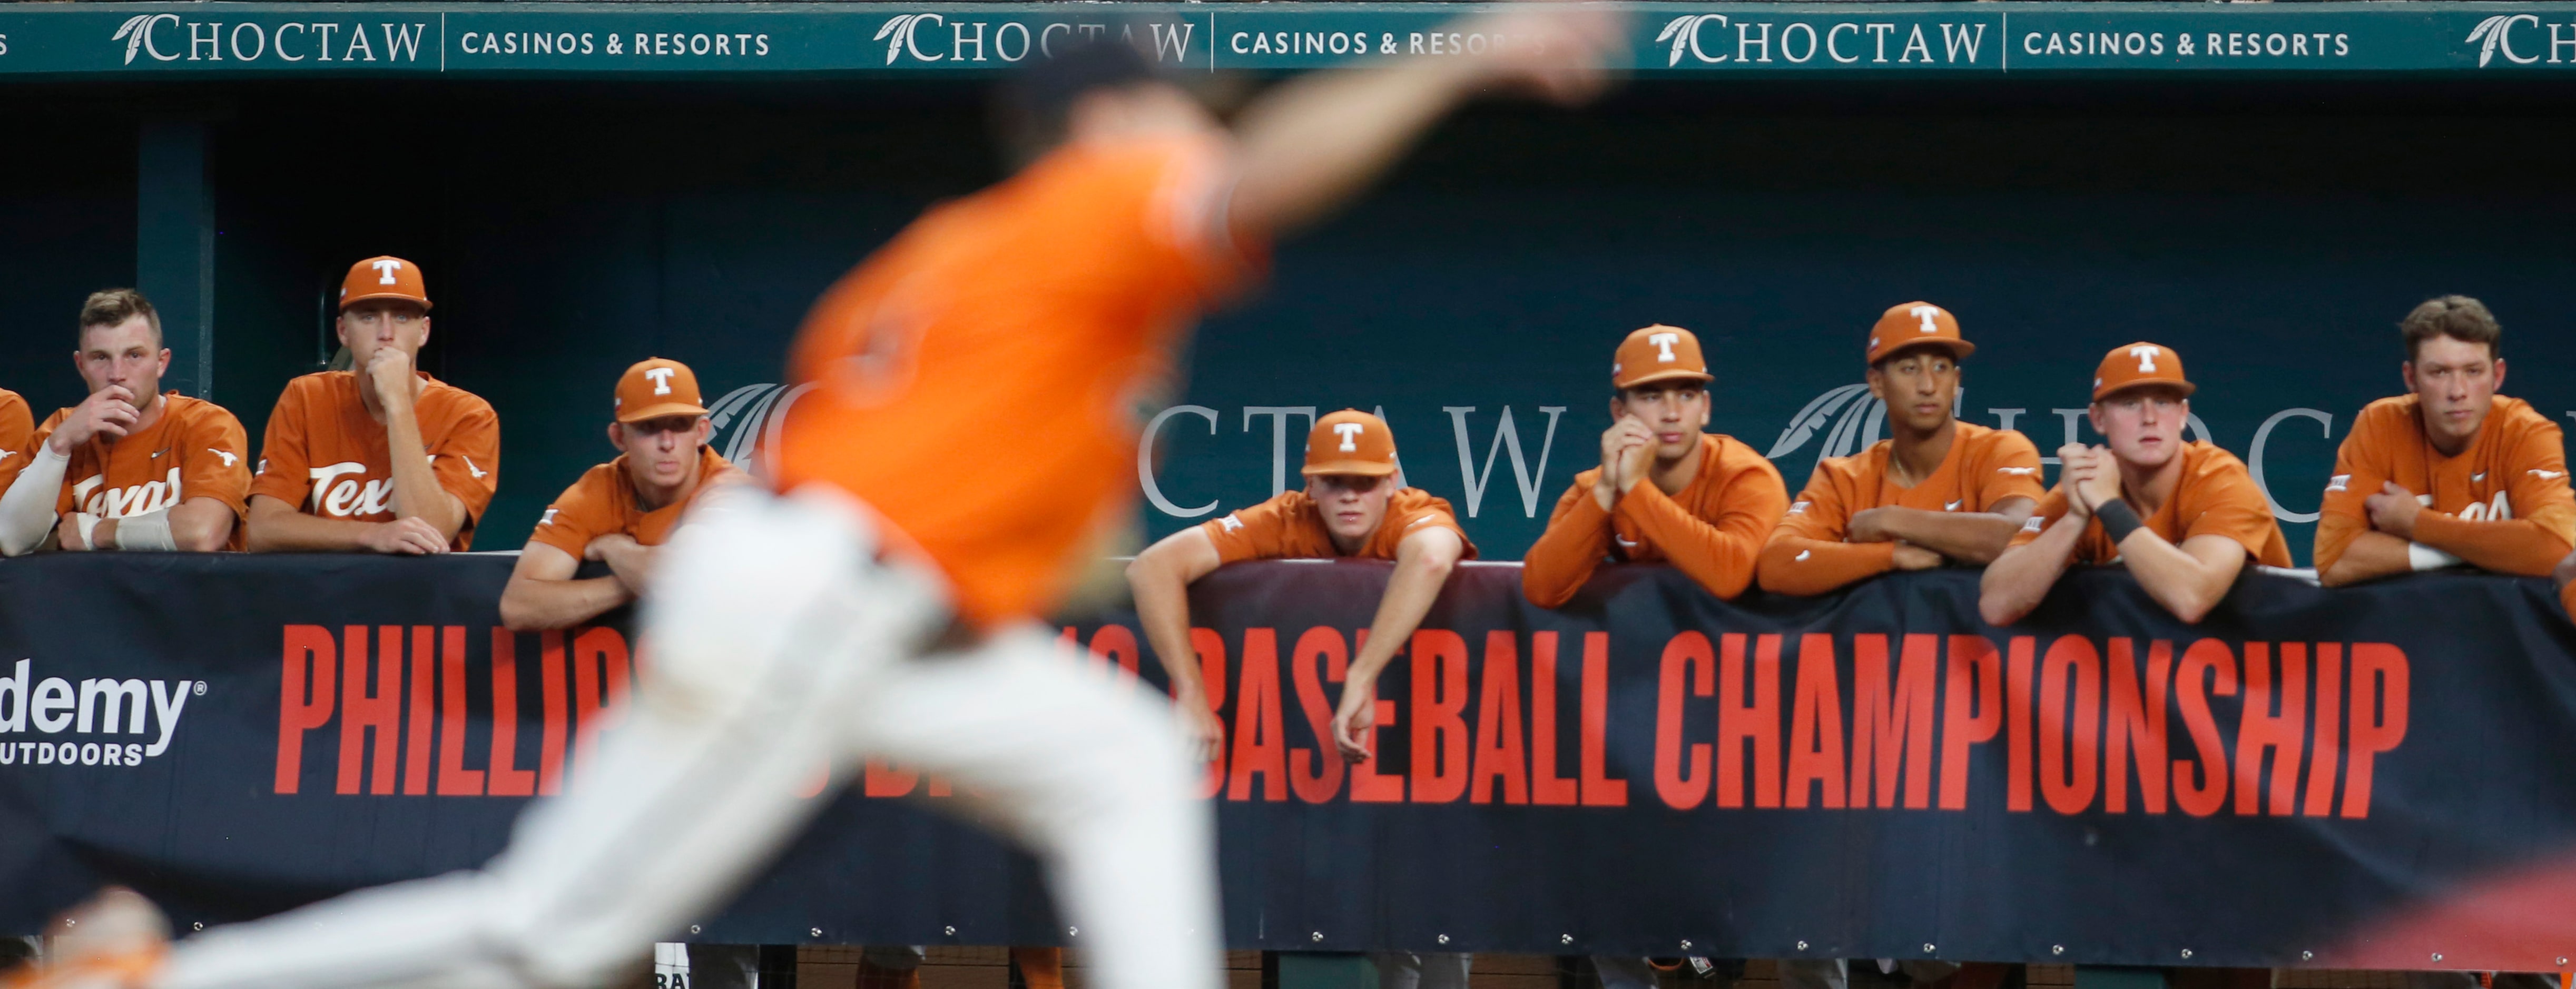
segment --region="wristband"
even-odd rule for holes
[[[2115,547],[2124,542],[2127,537],[2142,526],[2133,509],[2122,499],[2114,498],[2094,507],[2094,514]]]
[[[2418,542],[2409,542],[2408,555],[2411,569],[2418,572],[2438,570],[2460,565],[2465,562],[2458,556]]]
[[[98,548],[93,541],[93,533],[100,520],[99,516],[86,512],[75,513],[76,530],[84,549],[93,550]]]

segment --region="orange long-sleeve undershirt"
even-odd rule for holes
[[[1798,596],[1817,596],[1893,569],[1895,542],[1853,543],[1823,540],[1796,535],[1784,530],[1776,530],[1758,558],[1757,576],[1762,587],[1768,592]]]
[[[2448,514],[2426,510],[2418,515],[2415,525],[2415,541],[2451,553],[2482,570],[2527,576],[2546,576],[2572,550],[2569,542],[2536,519],[2470,521]]]
[[[1524,590],[1531,602],[1555,608],[1570,600],[1602,561],[1613,558],[1633,562],[1667,562],[1722,599],[1736,597],[1751,585],[1755,560],[1766,537],[1787,509],[1787,493],[1775,468],[1756,451],[1729,436],[1704,435],[1700,472],[1676,495],[1668,495],[1652,483],[1639,483],[1618,498],[1615,509],[1603,512],[1593,494],[1599,470],[1580,472],[1553,512],[1547,530],[1524,558]]]
[[[1635,523],[1666,560],[1723,600],[1741,595],[1753,581],[1756,560],[1769,531],[1785,507],[1785,493],[1772,493],[1767,512],[1729,510],[1715,525],[1690,514],[1653,484],[1640,483],[1619,499],[1616,513]]]
[[[1524,596],[1541,607],[1556,608],[1571,599],[1606,557],[1611,543],[1611,513],[1600,508],[1588,485],[1579,482],[1562,497],[1541,537],[1528,549],[1523,562]]]

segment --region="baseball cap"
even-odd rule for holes
[[[702,406],[699,384],[692,370],[680,362],[656,357],[634,364],[623,373],[616,388],[615,417],[618,422],[629,423],[676,415],[703,416],[709,411]]]
[[[1389,426],[1375,415],[1353,409],[1345,409],[1319,417],[1308,437],[1302,475],[1353,475],[1386,476],[1397,471],[1395,444]]]
[[[1673,379],[1684,379],[1706,382],[1712,380],[1699,341],[1690,330],[1662,324],[1655,324],[1632,331],[1619,347],[1614,358],[1612,384],[1617,390],[1652,382]]]
[[[2175,388],[2188,397],[2197,387],[2186,379],[2182,360],[2177,352],[2161,345],[2140,342],[2114,348],[2105,355],[2095,374],[2092,400],[2099,401],[2117,392],[2147,385],[2160,385]]]
[[[359,302],[378,299],[399,299],[418,303],[425,311],[432,305],[426,294],[424,278],[417,265],[405,260],[390,256],[379,256],[356,262],[345,276],[338,304],[339,309],[343,310]]]
[[[1962,338],[1956,317],[1942,307],[1920,300],[1891,307],[1881,316],[1871,331],[1866,353],[1866,362],[1874,365],[1901,349],[1922,345],[1940,346],[1949,350],[1954,358],[1963,358],[1974,352],[1975,346]]]

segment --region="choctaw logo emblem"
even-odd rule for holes
[[[2542,56],[2535,54],[2525,55],[2517,52],[2508,34],[2516,27],[2526,22],[2536,30],[2541,24],[2538,16],[2528,13],[2490,16],[2480,22],[2464,40],[2468,45],[2483,42],[2477,63],[2480,68],[2486,67],[2500,50],[2509,62],[2517,64],[2528,64],[2540,61]]]
[[[1832,388],[1804,405],[1792,418],[1765,456],[1776,462],[1785,455],[1799,451],[1821,433],[1825,439],[1818,445],[1816,460],[1853,455],[1884,437],[1885,404],[1869,393],[1867,384],[1854,383]],[[1953,410],[1954,417],[1964,402],[1965,387],[1957,390]]]
[[[1866,447],[1878,438],[1884,423],[1885,405],[1871,394],[1865,384],[1847,384],[1829,390],[1808,403],[1794,415],[1765,456],[1775,461],[1804,447],[1821,432],[1824,438],[1818,446],[1817,459],[1848,456]]]
[[[945,17],[936,13],[916,13],[895,16],[879,28],[872,40],[887,41],[886,64],[892,65],[909,50],[913,57],[922,61],[939,61],[945,56],[935,53],[925,53],[914,46],[915,32],[924,24],[936,25],[945,24]]]
[[[756,458],[763,450],[772,448],[788,408],[812,385],[801,385],[791,389],[777,384],[763,383],[738,387],[728,392],[709,406],[709,418],[712,431],[708,445],[728,461],[747,470],[760,471]]]

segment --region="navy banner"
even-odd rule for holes
[[[2024,624],[1994,629],[1976,619],[1974,573],[1943,572],[1875,580],[1834,598],[1720,603],[1663,568],[1613,568],[1561,612],[1527,606],[1512,566],[1465,567],[1381,682],[1376,761],[1345,766],[1319,738],[1388,571],[1380,564],[1271,563],[1228,567],[1194,587],[1195,645],[1229,734],[1205,785],[1219,818],[1228,943],[1245,949],[1375,948],[2354,967],[2564,969],[2576,943],[2576,634],[2542,581],[2435,575],[2334,592],[2254,574],[2201,626],[2175,623],[2117,571],[2078,572]],[[26,932],[103,881],[136,885],[188,927],[253,917],[352,888],[472,866],[498,850],[523,803],[564,786],[643,668],[623,623],[517,636],[495,626],[508,559],[59,555],[0,566],[0,933]],[[900,765],[818,766],[811,795],[836,802],[769,873],[689,936],[729,941],[972,944],[1064,942],[1031,862],[944,815],[951,787]],[[1067,625],[1068,660],[1161,681],[1132,618]]]
[[[124,77],[471,75],[693,76],[800,73],[953,75],[996,74],[1078,38],[1123,31],[1174,71],[1273,70],[1345,66],[1373,57],[1470,55],[1532,40],[1458,28],[1461,5],[1448,3],[1274,3],[1230,9],[1183,3],[648,3],[588,2],[533,6],[505,3],[72,4],[0,14],[0,74]],[[2576,62],[2576,9],[2565,3],[2454,3],[2425,8],[2330,2],[2251,10],[2163,3],[2024,3],[1972,9],[1937,3],[1888,3],[1863,8],[1797,3],[1688,4],[1617,3],[1636,15],[1630,51],[1617,67],[1637,72],[1829,77],[1942,74],[2299,72],[2476,75],[2564,73]]]

